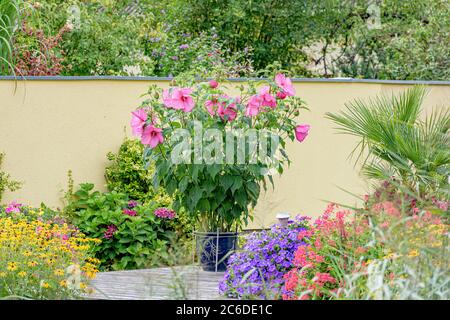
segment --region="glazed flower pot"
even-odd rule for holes
[[[195,232],[196,240],[196,245],[197,253],[200,259],[200,263],[204,271],[221,272],[226,270],[228,259],[232,252],[236,249],[238,233],[236,232]]]

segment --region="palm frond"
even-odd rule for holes
[[[337,114],[327,113],[325,117],[336,123],[338,132],[355,136],[360,139],[352,154],[359,150],[359,158],[364,151],[369,155],[363,163],[362,171],[368,178],[382,180],[394,176],[415,191],[432,186],[441,186],[446,183],[450,161],[449,142],[450,112],[448,107],[443,107],[436,109],[422,121],[420,117],[426,90],[424,86],[415,86],[406,90],[397,96],[388,96],[384,95],[363,101],[359,99],[346,104],[344,110]]]

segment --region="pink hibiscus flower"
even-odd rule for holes
[[[147,118],[148,117],[146,111],[143,109],[139,109],[133,112],[132,113],[131,126],[132,130],[132,134],[138,137],[141,137]]]
[[[191,112],[195,105],[194,99],[189,95],[193,92],[191,88],[173,88],[171,91],[167,90],[163,90],[163,101],[165,105],[169,108],[177,109],[178,110],[182,110],[185,112]]]
[[[295,129],[295,134],[296,138],[299,142],[303,142],[309,133],[310,127],[310,125],[306,124],[301,124],[303,125],[298,125]]]
[[[262,99],[261,106],[268,106],[272,108],[276,107],[276,99],[270,93],[270,87],[268,86],[266,86],[262,88],[259,93],[260,98]]]
[[[233,121],[237,116],[237,110],[236,103],[239,103],[240,98],[235,98],[233,102],[227,105],[227,102],[223,102],[219,104],[217,111],[217,113],[222,120]],[[229,99],[231,98],[227,96],[223,96],[220,98]]]
[[[260,112],[260,108],[262,104],[262,98],[258,95],[254,95],[252,96],[251,96],[247,104],[245,115],[250,117],[255,116]]]
[[[205,106],[208,112],[211,116],[214,116],[217,109],[219,105],[219,102],[217,98],[215,97],[214,96],[211,100],[207,100],[205,103]]]
[[[142,144],[147,145],[148,145],[152,148],[156,147],[158,144],[163,143],[164,139],[161,128],[157,128],[152,125],[149,125],[144,128],[141,139]]]
[[[236,104],[240,102],[240,98],[232,98],[226,95],[223,95],[218,98],[214,96],[212,99],[205,102],[205,106],[209,114],[213,116],[217,113],[222,120],[233,121],[237,116],[237,108]],[[231,99],[233,99],[231,103],[227,104]]]
[[[286,96],[283,97],[283,95],[279,96],[280,99],[284,99],[287,96],[294,96],[295,94],[295,90],[292,84],[292,82],[290,78],[288,78],[283,74],[280,73],[275,76],[275,83],[282,89]]]

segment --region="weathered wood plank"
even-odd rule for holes
[[[224,297],[219,295],[218,288],[219,283],[223,278],[224,273],[206,272],[196,266],[176,266],[178,267],[119,271],[107,272],[99,273],[96,278],[91,284],[95,292],[86,297],[90,299],[109,299],[114,300],[118,299],[137,300],[157,300],[180,299],[224,299]]]

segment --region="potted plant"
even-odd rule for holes
[[[285,150],[286,139],[303,141],[309,132],[309,125],[297,125],[294,119],[305,106],[303,101],[297,97],[290,79],[278,73],[273,80],[249,81],[247,85],[231,88],[214,80],[207,82],[184,79],[173,81],[170,88],[163,90],[154,85],[150,87],[141,106],[132,113],[131,125],[133,134],[139,137],[145,147],[144,158],[147,163],[155,162],[155,173],[153,179],[155,187],[163,186],[174,199],[174,210],[184,209],[197,224],[197,242],[201,248],[200,259],[205,270],[222,271],[226,269],[226,258],[236,245],[237,231],[252,220],[250,209],[255,206],[259,197],[261,185],[265,190],[267,182],[273,183],[273,174],[283,173],[283,166],[289,159]],[[230,96],[225,92],[239,91],[238,96]]]

